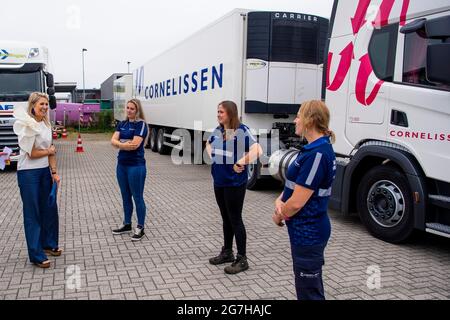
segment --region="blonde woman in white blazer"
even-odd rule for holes
[[[30,95],[27,109],[17,107],[14,111],[15,118],[14,131],[18,136],[19,140],[20,154],[17,171],[18,181],[23,207],[24,227],[29,258],[32,263],[41,268],[47,268],[51,265],[46,255],[59,256],[62,252],[58,245],[59,229],[58,211],[56,202],[52,203],[49,199],[53,183],[60,183],[60,178],[57,173],[56,160],[56,150],[52,143],[51,126],[48,115],[49,97],[43,93],[35,92]]]

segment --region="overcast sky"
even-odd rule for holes
[[[52,67],[56,82],[78,82],[78,88],[82,88],[82,69],[81,48],[87,48],[85,55],[85,74],[86,88],[100,88],[101,83],[113,73],[120,72],[127,72],[127,61],[131,62],[131,71],[149,60],[235,8],[245,8],[259,10],[285,11],[307,13],[329,18],[333,0],[192,0],[188,1],[172,0],[145,1],[141,0],[47,0],[42,1],[30,0],[1,1],[0,19],[2,26],[0,40],[35,41],[47,46],[51,55]]]

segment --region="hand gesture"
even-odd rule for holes
[[[55,181],[58,185],[58,187],[60,183],[60,179],[59,175],[55,174],[52,174],[52,179],[54,183]]]
[[[240,174],[241,173],[245,170],[245,166],[241,165],[236,163],[236,164],[233,165],[233,169],[236,173]]]
[[[281,215],[281,211],[285,203],[283,202],[279,199],[278,198],[275,202],[275,211],[276,213]]]
[[[272,219],[273,221],[276,225],[281,227],[285,225],[284,224],[282,220],[283,220],[282,216],[276,212],[274,212],[272,216]]]
[[[49,154],[47,155],[51,156],[56,154],[56,149],[54,145],[52,145],[47,149]]]

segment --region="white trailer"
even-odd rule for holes
[[[130,73],[129,75],[125,75],[113,81],[113,89],[114,111],[114,117],[116,121],[121,121],[125,120],[126,107],[126,103],[133,98],[133,77]]]
[[[152,150],[162,153],[167,153],[170,147],[183,147],[184,138],[172,133],[177,129],[187,129],[193,134],[211,132],[217,125],[217,106],[220,101],[231,100],[238,104],[241,121],[254,130],[256,135],[262,130],[270,131],[274,129],[280,130],[282,149],[288,149],[301,144],[300,140],[293,135],[294,129],[293,121],[302,101],[320,98],[322,83],[322,64],[328,25],[327,19],[308,14],[279,12],[260,12],[241,9],[236,9],[150,61],[138,69],[134,71],[134,95],[141,100],[151,133],[149,143]],[[260,177],[270,177],[268,158],[272,150],[265,150],[267,156],[262,161],[250,166],[248,187],[253,188]],[[193,146],[196,162],[202,163],[203,145]]]
[[[450,4],[448,0],[421,1],[417,0],[361,0],[357,1],[335,1],[331,19],[328,48],[328,56],[326,102],[331,111],[332,129],[336,132],[337,140],[334,148],[339,160],[337,176],[333,189],[331,206],[345,213],[357,212],[370,232],[377,237],[390,242],[400,242],[405,240],[417,229],[444,236],[450,237],[450,140]]]
[[[11,155],[11,161],[16,162],[19,156],[19,150],[17,137],[13,130],[13,125],[14,121],[13,112],[14,108],[21,107],[26,108],[29,95],[33,92],[47,92],[50,96],[50,109],[56,108],[56,102],[53,76],[48,69],[48,49],[36,43],[20,42],[0,41],[0,152],[5,147],[10,147],[13,151]]]

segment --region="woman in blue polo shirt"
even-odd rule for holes
[[[213,177],[215,197],[220,210],[223,222],[224,245],[219,255],[209,260],[211,264],[216,265],[233,262],[223,270],[228,274],[236,274],[249,268],[246,255],[246,232],[242,217],[242,211],[246,190],[248,176],[247,165],[257,160],[262,155],[262,150],[251,133],[248,127],[240,123],[236,104],[231,101],[223,101],[218,106],[218,117],[219,127],[213,132],[206,145],[207,151],[212,160],[211,172]],[[236,238],[237,254],[235,259],[232,248],[234,236]]]
[[[144,187],[146,175],[146,162],[144,156],[144,147],[148,132],[148,128],[144,116],[141,103],[138,99],[133,99],[127,102],[126,111],[126,120],[119,123],[111,140],[112,145],[119,149],[116,173],[122,196],[124,209],[124,216],[123,225],[117,229],[113,230],[113,234],[120,234],[132,232],[131,220],[133,209],[132,197],[136,205],[137,219],[138,223],[131,240],[136,241],[141,240],[144,235],[144,229],[146,213],[146,207],[143,196]]]
[[[305,138],[309,142],[302,149],[295,160],[288,168],[284,190],[275,203],[275,212],[272,218],[275,224],[282,225],[282,220],[286,221],[291,244],[297,296],[298,300],[325,300],[322,277],[322,267],[324,263],[324,251],[331,233],[331,226],[327,211],[328,200],[331,194],[331,187],[335,177],[336,167],[335,155],[331,144],[335,139],[334,133],[328,129],[330,116],[327,106],[322,101],[314,100],[303,103],[295,120],[296,134]]]

